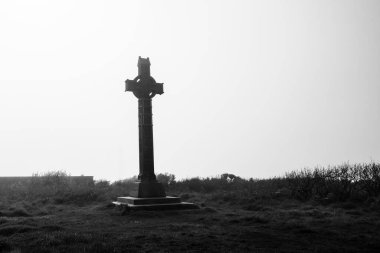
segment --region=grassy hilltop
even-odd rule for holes
[[[244,179],[228,173],[212,178],[194,178],[176,181],[174,174],[157,174],[158,180],[164,184],[168,195],[180,196],[184,201],[194,202],[200,206],[200,210],[121,212],[109,203],[119,196],[127,196],[134,178],[110,183],[106,181],[96,181],[92,184],[77,184],[70,181],[64,172],[51,172],[41,175],[34,175],[29,181],[4,187],[0,186],[0,251],[27,252],[113,252],[140,251],[233,252],[374,252],[380,250],[380,163],[363,164],[344,165],[291,172],[282,177],[267,179]]]

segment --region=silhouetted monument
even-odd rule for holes
[[[180,197],[170,197],[166,195],[163,185],[156,180],[156,176],[154,172],[153,136],[152,113],[152,99],[156,94],[163,95],[163,83],[157,83],[154,78],[150,76],[150,60],[139,57],[138,62],[138,76],[132,80],[126,79],[126,91],[131,91],[138,99],[138,111],[139,133],[139,170],[138,181],[135,183],[133,191],[131,191],[129,197],[118,197],[117,202],[113,202],[118,205],[127,205],[130,207],[149,207],[153,208],[162,207],[197,207],[190,203],[181,202]]]
[[[152,98],[157,94],[163,94],[163,83],[156,83],[153,77],[150,76],[150,63],[149,58],[146,59],[139,57],[138,64],[138,76],[133,80],[126,80],[126,91],[131,91],[138,99],[138,110],[139,132],[139,172],[138,179],[139,179],[136,197],[142,198],[151,197],[165,197],[164,187],[156,181],[156,176],[154,172],[153,136],[152,113]]]

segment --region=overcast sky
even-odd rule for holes
[[[169,1],[22,1],[0,1],[0,162],[1,176],[27,176],[33,173],[54,170],[64,170],[72,175],[93,175],[97,179],[116,180],[138,174],[138,134],[137,101],[133,94],[124,92],[124,80],[136,77],[138,56],[150,57],[152,75],[157,82],[164,82],[164,94],[153,99],[155,160],[156,173],[169,172],[180,178],[197,176],[206,177],[228,172],[245,177],[261,178],[282,175],[287,171],[309,167],[361,162],[380,162],[380,1],[321,1],[252,1],[181,1],[177,0]]]

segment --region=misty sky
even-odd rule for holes
[[[151,57],[151,75],[159,82],[163,82],[165,93],[153,99],[155,160],[156,173],[169,172],[180,178],[196,176],[207,177],[227,172],[246,177],[260,178],[282,175],[287,171],[309,167],[361,162],[380,162],[380,1],[321,1],[252,1],[156,1],[0,1],[0,176],[28,176],[35,172],[54,170],[64,170],[72,175],[93,175],[97,179],[116,180],[138,174],[138,134],[137,99],[130,93],[124,93],[124,80],[136,77],[138,56]]]

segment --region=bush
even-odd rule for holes
[[[334,195],[336,200],[341,201],[345,201],[351,199],[357,201],[364,201],[371,197],[375,197],[379,195],[380,191],[380,164],[376,163],[369,164],[345,164],[338,166],[312,170],[304,170],[296,172],[287,173],[285,177],[294,198],[301,200],[308,200],[312,198],[318,199],[329,198],[328,196]]]
[[[174,185],[176,183],[175,179],[175,175],[167,173],[161,174],[163,173],[161,173],[156,176],[158,182],[162,183],[163,184],[165,188],[167,188],[171,185]]]

